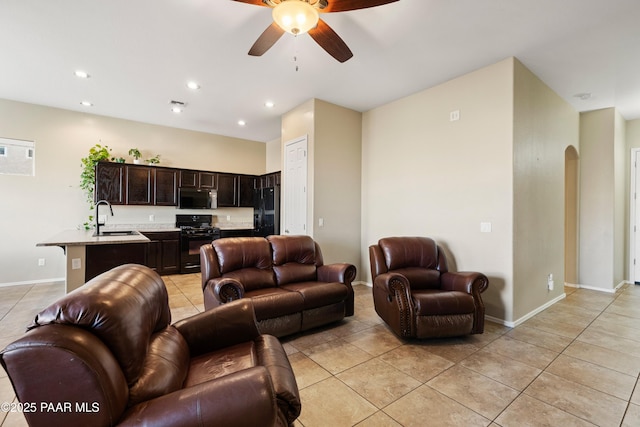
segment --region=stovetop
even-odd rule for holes
[[[213,228],[212,223],[213,215],[195,215],[177,214],[176,217],[176,227],[183,229],[196,229],[203,230],[201,229]]]

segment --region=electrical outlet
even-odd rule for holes
[[[38,261],[38,266],[45,266],[45,258],[39,258]]]
[[[154,222],[155,220],[155,216],[154,214],[150,214],[149,216],[149,220],[150,222]]]
[[[228,215],[227,214],[226,219],[228,222],[231,221],[231,217],[232,216]]]
[[[107,218],[107,216],[105,215],[98,215],[98,223],[101,224],[106,224]]]
[[[548,283],[547,281],[548,290],[550,291],[554,290],[554,285],[553,274],[549,274],[548,277]]]
[[[82,258],[74,258],[70,261],[72,261],[72,269],[75,270],[80,269],[82,268],[81,259]]]
[[[490,222],[481,222],[480,227],[480,231],[484,233],[490,233],[492,230],[492,223]]]
[[[460,120],[460,110],[450,111],[450,121],[456,121]]]

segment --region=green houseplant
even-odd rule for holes
[[[156,165],[160,163],[160,155],[156,155],[156,156],[150,158],[145,161],[150,165]]]
[[[135,164],[139,163],[139,159],[141,158],[141,152],[136,148],[131,148],[128,153],[128,154],[134,158],[134,162]]]
[[[80,159],[82,168],[80,187],[85,193],[86,199],[90,206],[90,209],[93,209],[94,203],[94,198],[95,182],[96,178],[95,174],[96,164],[101,161],[109,160],[111,150],[107,145],[96,144],[95,146],[91,147],[87,156]],[[83,224],[85,229],[90,229],[93,221],[93,215],[90,215],[88,221]]]

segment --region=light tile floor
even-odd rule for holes
[[[295,372],[304,406],[295,427],[385,426],[640,426],[640,286],[628,285],[614,295],[581,289],[566,288],[567,298],[513,329],[487,321],[484,334],[460,338],[416,341],[401,340],[388,330],[375,313],[369,286],[357,285],[355,315],[331,326],[282,339]],[[19,336],[36,313],[64,293],[61,285],[42,284],[0,288],[0,348]],[[165,276],[174,321],[202,311],[203,305],[199,274]],[[3,369],[0,373],[0,402],[10,402],[16,398]],[[2,427],[26,425],[24,418],[14,413],[0,413]]]

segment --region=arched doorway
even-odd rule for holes
[[[569,146],[565,151],[565,232],[564,241],[565,245],[564,256],[564,269],[565,273],[564,282],[570,284],[577,285],[578,283],[578,224],[579,201],[578,197],[579,191],[578,185],[579,179],[579,156],[577,151],[574,146]]]

